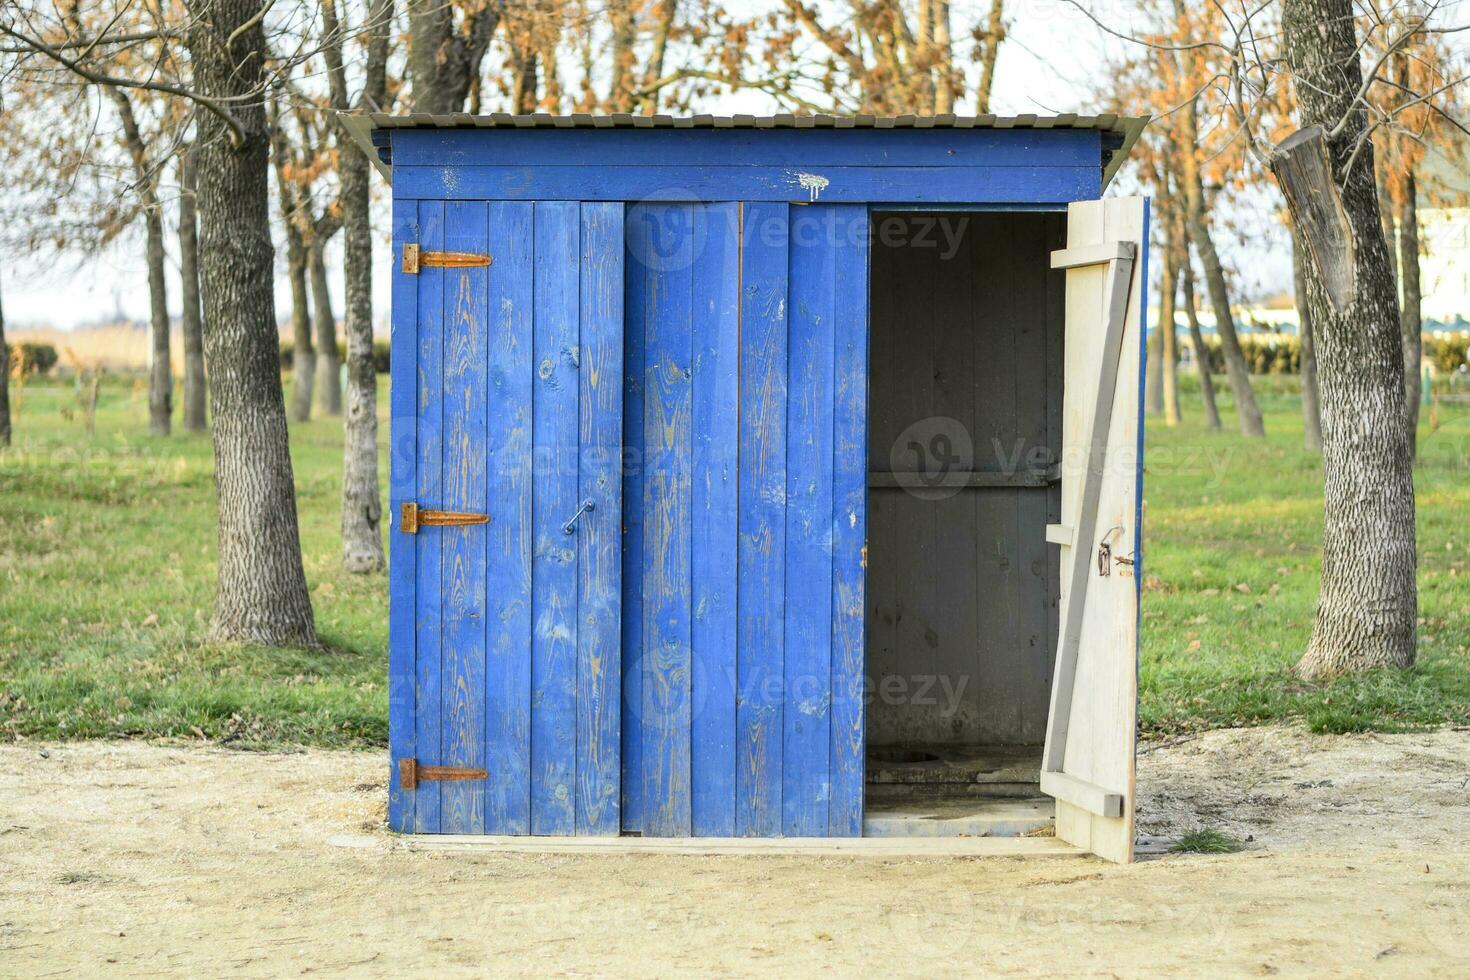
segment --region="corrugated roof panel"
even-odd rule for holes
[[[1034,114],[962,116],[952,114],[881,116],[862,114],[851,116],[778,114],[764,117],[742,114],[723,116],[704,114],[682,117],[620,113],[601,115],[578,113],[567,115],[535,114],[517,115],[496,112],[483,115],[459,113],[445,115],[372,113],[367,116],[375,129],[412,128],[681,128],[802,128],[940,129],[945,128],[1020,128],[1043,129],[1061,128],[1127,131],[1144,123],[1144,118],[1120,117],[1113,114],[1081,115],[1073,113],[1044,116]]]

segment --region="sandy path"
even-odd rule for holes
[[[384,765],[375,753],[262,754],[117,743],[0,746],[0,975],[289,975],[751,973],[896,975],[988,972],[1099,975],[1319,973],[1470,976],[1470,733],[1322,738],[1268,729],[1210,734],[1179,744],[1148,747],[1141,757],[1141,828],[1170,835],[1203,824],[1255,837],[1251,852],[1223,857],[1172,857],[1119,868],[1089,859],[904,860],[653,856],[593,857],[407,853],[382,831]]]

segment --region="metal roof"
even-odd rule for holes
[[[856,115],[852,116],[779,114],[770,116],[736,115],[726,116],[704,115],[685,116],[616,114],[598,115],[581,113],[568,115],[491,113],[486,115],[409,113],[401,115],[376,113],[367,114],[374,129],[415,128],[509,128],[764,129],[784,128],[805,129],[960,129],[1053,128],[1106,130],[1126,133],[1132,125],[1140,127],[1147,119],[1108,114],[1096,115],[1065,114],[1048,116],[1034,114],[1010,116],[910,115],[890,116]]]
[[[1112,114],[1084,115],[1078,114],[1001,116],[990,114],[974,116],[945,115],[854,116],[777,114],[768,116],[742,115],[719,116],[706,114],[687,116],[579,113],[567,115],[490,113],[485,115],[408,113],[343,114],[340,119],[359,142],[368,143],[373,130],[438,128],[443,129],[495,128],[514,129],[980,129],[1085,129],[1115,133],[1121,140],[1104,168],[1103,183],[1106,187],[1150,118]]]

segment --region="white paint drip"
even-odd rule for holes
[[[808,192],[810,202],[814,203],[818,201],[820,193],[830,185],[830,180],[818,174],[803,172],[788,172],[789,176],[795,180],[797,184]]]

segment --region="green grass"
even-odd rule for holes
[[[128,380],[112,379],[103,388],[94,438],[86,436],[70,384],[47,381],[27,385],[16,425],[16,446],[0,455],[0,738],[202,737],[248,747],[291,745],[380,745],[386,741],[386,586],[383,576],[352,576],[340,571],[338,517],[341,430],[337,420],[317,420],[291,429],[305,563],[324,651],[279,651],[203,644],[214,583],[216,549],[210,447],[207,436],[147,437],[145,399]],[[1145,730],[1156,733],[1297,719],[1317,731],[1394,730],[1470,720],[1470,406],[1444,406],[1438,432],[1423,434],[1419,478],[1421,646],[1419,666],[1407,673],[1383,672],[1318,686],[1296,681],[1290,672],[1310,633],[1319,565],[1320,461],[1301,450],[1299,411],[1290,378],[1257,379],[1271,437],[1251,445],[1234,434],[1228,399],[1222,406],[1228,430],[1209,434],[1200,424],[1198,396],[1186,382],[1186,423],[1175,430],[1150,421],[1140,711]]]
[[[147,436],[146,398],[124,379],[109,379],[102,389],[94,438],[87,438],[70,384],[32,381],[24,392],[13,448],[0,454],[0,737],[201,736],[244,746],[385,744],[386,579],[343,573],[339,562],[340,421],[321,419],[292,427],[291,444],[297,486],[304,562],[324,651],[281,651],[203,644],[214,587],[216,546],[211,446],[207,435],[177,434],[162,440]]]
[[[1186,833],[1169,848],[1172,853],[1226,854],[1239,852],[1244,849],[1244,842],[1232,836],[1217,830],[1207,828]]]
[[[1319,685],[1300,682],[1290,672],[1310,637],[1320,572],[1321,460],[1301,448],[1302,430],[1296,378],[1258,377],[1256,391],[1266,416],[1267,440],[1247,442],[1236,433],[1232,403],[1223,392],[1220,406],[1226,430],[1212,434],[1204,428],[1196,384],[1186,383],[1183,424],[1173,430],[1151,418],[1147,431],[1144,595],[1142,599],[1140,713],[1145,731],[1166,732],[1299,719],[1316,732],[1391,730],[1470,721],[1470,420],[1470,405],[1440,405],[1437,432],[1423,419],[1416,476],[1419,546],[1420,647],[1417,666],[1410,672],[1380,671]]]

